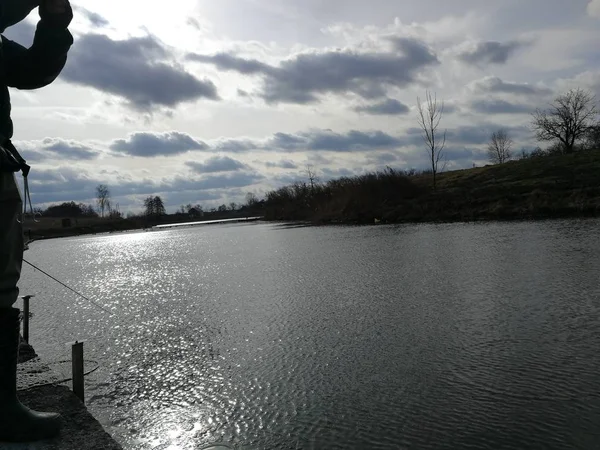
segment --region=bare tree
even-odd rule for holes
[[[511,149],[513,142],[505,129],[501,129],[492,133],[490,141],[488,145],[488,159],[494,164],[503,164],[512,158],[512,154]]]
[[[257,202],[258,204],[258,198],[255,193],[251,192],[248,192],[245,197],[247,206],[254,206]]]
[[[311,192],[313,192],[316,184],[318,184],[319,180],[317,173],[317,171],[314,166],[315,165],[309,164],[307,164],[305,168],[305,173],[307,177],[309,180],[311,188]]]
[[[589,128],[588,132],[586,135],[583,145],[583,149],[588,150],[596,150],[600,149],[600,123],[597,123]]]
[[[166,212],[164,204],[160,196],[149,196],[144,200],[145,216],[161,216],[166,215]]]
[[[537,109],[533,114],[532,126],[538,140],[560,142],[565,153],[573,153],[576,143],[587,135],[595,120],[598,113],[595,96],[587,91],[577,88],[557,97],[547,110]]]
[[[439,171],[439,164],[443,159],[445,143],[446,143],[446,130],[440,135],[439,128],[440,122],[443,116],[444,107],[444,103],[438,104],[436,94],[432,95],[428,90],[426,93],[426,105],[421,104],[421,99],[417,96],[417,104],[419,116],[418,119],[419,125],[422,130],[423,139],[427,147],[428,158],[430,159],[433,178],[433,188],[436,189],[437,175]]]
[[[118,202],[115,207],[112,207],[112,205],[109,205],[109,218],[112,219],[120,219],[124,216],[123,215],[120,210],[120,206]]]
[[[101,213],[101,217],[104,217],[105,210],[110,210],[110,192],[107,185],[101,184],[96,187],[96,198],[98,207]]]

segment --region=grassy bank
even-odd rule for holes
[[[589,151],[566,155],[553,155],[508,162],[501,165],[447,172],[438,175],[438,183],[436,191],[431,186],[431,175],[410,175],[391,169],[382,172],[335,180],[322,185],[310,186],[303,182],[268,193],[265,203],[265,218],[272,220],[306,220],[318,223],[371,223],[378,221],[389,223],[437,221],[457,221],[535,219],[594,216],[600,216],[600,151]]]

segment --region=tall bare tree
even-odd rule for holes
[[[110,192],[108,186],[103,184],[101,184],[96,187],[96,199],[98,207],[101,213],[101,217],[104,217],[105,211],[110,209]]]
[[[426,93],[426,105],[422,104],[421,99],[417,96],[417,106],[419,115],[418,122],[422,132],[423,139],[427,147],[427,153],[431,164],[431,168],[433,176],[433,188],[436,189],[437,177],[440,162],[443,161],[444,151],[446,140],[446,130],[441,134],[439,127],[444,111],[444,102],[438,103],[436,94],[432,95],[428,90]]]
[[[307,164],[305,168],[305,173],[307,177],[309,180],[311,188],[311,192],[315,191],[314,190],[315,185],[318,184],[319,180],[317,173],[317,171],[314,166],[315,165],[309,164]]]
[[[565,153],[574,153],[576,143],[588,134],[595,121],[598,114],[595,96],[585,90],[577,88],[557,97],[547,110],[537,109],[533,114],[532,126],[538,140],[560,142]]]
[[[495,164],[503,164],[512,158],[512,154],[511,149],[513,142],[505,129],[501,129],[492,133],[490,141],[488,145],[488,157],[490,161]]]

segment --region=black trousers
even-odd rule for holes
[[[22,210],[22,201],[14,173],[0,172],[0,308],[11,308],[18,298],[19,290],[17,286],[21,272],[24,246],[22,225],[20,221]]]

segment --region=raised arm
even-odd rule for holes
[[[8,86],[20,89],[35,89],[43,87],[53,82],[58,76],[66,63],[68,51],[73,43],[73,37],[67,28],[72,18],[72,10],[67,0],[42,0],[40,11],[41,20],[38,24],[33,44],[30,48],[26,48],[17,43],[2,37],[2,41],[5,77],[5,81]]]

